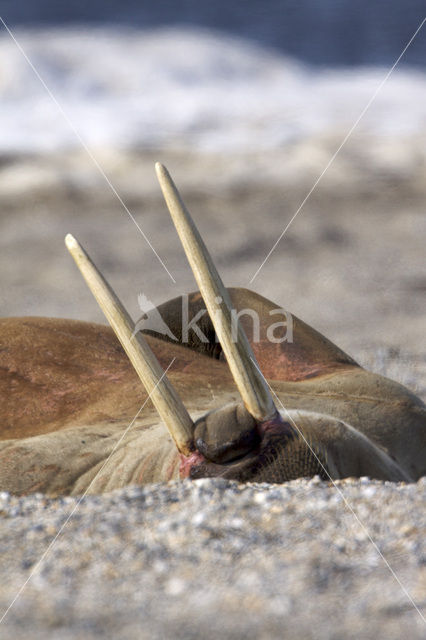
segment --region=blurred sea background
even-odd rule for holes
[[[345,131],[351,126],[420,23],[425,7],[421,0],[402,2],[331,0],[271,0],[228,3],[224,0],[161,2],[81,2],[65,3],[1,0],[1,14],[45,82],[87,144],[140,149],[180,146],[209,151],[278,148],[321,132]],[[25,152],[48,152],[80,146],[79,140],[3,26],[0,42],[1,67],[0,86],[2,103],[0,152],[4,153]],[[417,132],[425,123],[426,93],[424,75],[426,60],[426,38],[421,34],[407,51],[394,75],[363,119],[361,129],[379,135],[405,135]]]
[[[138,316],[137,294],[142,292],[155,304],[196,288],[160,195],[153,170],[154,160],[163,160],[173,174],[228,285],[251,287],[304,319],[353,354],[360,349],[367,361],[372,347],[375,354],[391,349],[408,348],[423,364],[426,278],[424,254],[426,175],[426,26],[418,34],[353,131],[263,267],[259,267],[336,152],[424,18],[424,1],[285,0],[138,2],[130,0],[61,3],[39,0],[0,0],[0,15],[16,39],[0,24],[0,81],[1,315],[50,315],[104,321],[63,247],[63,237],[69,230],[80,239],[117,289],[134,316]],[[166,271],[144,237],[141,230],[166,266]]]

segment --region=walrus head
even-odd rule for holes
[[[241,403],[224,406],[193,422],[177,393],[171,384],[141,332],[135,334],[132,320],[114,292],[79,243],[70,234],[66,238],[66,244],[82,274],[121,343],[171,435],[181,455],[181,475],[193,477],[218,476],[243,480],[279,482],[300,476],[326,472],[325,462],[289,421],[284,420],[276,407],[268,384],[262,373],[240,322],[232,316],[232,302],[203,241],[182,201],[174,183],[164,166],[157,164],[156,170],[164,196],[201,293],[215,331],[242,399]]]
[[[208,341],[209,356],[225,358],[243,402],[219,408],[194,422],[140,330],[135,333],[133,322],[114,292],[79,243],[69,234],[65,243],[127,354],[181,455],[181,477],[218,476],[240,480],[279,482],[302,476],[343,477],[350,475],[369,475],[381,479],[408,480],[419,475],[421,456],[408,447],[397,461],[394,455],[404,436],[399,424],[405,420],[420,441],[424,441],[425,412],[421,402],[395,383],[369,373],[322,336],[299,321],[299,341],[286,354],[264,340],[258,348],[252,347],[234,310],[229,291],[225,288],[202,239],[165,167],[157,163],[156,170],[167,205],[196,280],[208,314],[208,333],[216,335],[219,343]],[[322,410],[314,413],[304,399],[300,386],[297,390],[297,420],[272,390],[259,364],[259,354],[268,379],[274,379],[277,367],[286,370],[286,392],[293,393],[292,382],[302,382],[308,396],[315,396],[315,406]],[[367,433],[351,427],[351,416],[362,422],[364,414],[371,416],[371,430]],[[391,423],[385,430],[397,444],[392,451],[380,430],[389,417],[399,423],[395,429]],[[204,350],[206,345],[195,345],[196,350]],[[260,296],[256,304],[266,305]]]

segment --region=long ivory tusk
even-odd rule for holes
[[[232,319],[232,303],[205,245],[192,219],[183,202],[177,189],[166,168],[161,163],[156,163],[156,173],[169,210],[187,257],[219,339],[235,382],[247,409],[253,417],[260,421],[271,418],[276,412],[273,400],[265,381],[256,368],[254,354],[236,315]]]
[[[65,239],[66,245],[94,296],[123,347],[159,414],[166,425],[179,451],[188,456],[193,449],[193,422],[176,391],[164,373],[160,364],[143,336],[139,332],[132,338],[134,327],[132,320],[113,290],[104,278],[85,251],[72,235],[68,234]]]

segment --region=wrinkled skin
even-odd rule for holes
[[[30,318],[0,320],[0,429],[0,489],[22,495],[37,490],[53,495],[103,492],[130,484],[162,481],[184,477],[220,476],[245,481],[282,482],[291,478],[318,474],[334,478],[368,475],[379,479],[412,481],[426,473],[426,406],[402,385],[367,371],[320,334],[294,317],[293,343],[272,343],[265,338],[271,311],[279,306],[248,290],[229,289],[235,309],[253,308],[261,319],[260,340],[251,345],[263,373],[277,394],[276,405],[282,415],[266,423],[256,423],[243,408],[207,315],[198,324],[208,338],[207,345],[192,334],[189,345],[180,344],[180,297],[157,308],[178,341],[168,340],[151,330],[146,337],[164,369],[176,358],[168,374],[191,415],[197,420],[194,435],[195,451],[188,459],[179,455],[149,401],[129,430],[125,431],[148,397],[111,329],[102,325],[66,320]],[[198,292],[189,296],[190,319],[197,314],[203,302]],[[244,316],[240,319],[250,339],[250,318]]]

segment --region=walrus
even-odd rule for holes
[[[167,481],[182,478],[222,477],[239,481],[281,483],[295,478],[317,476],[330,480],[363,476],[397,482],[412,482],[426,473],[426,406],[404,386],[366,370],[313,328],[292,315],[292,341],[281,339],[288,316],[277,305],[251,290],[224,287],[205,245],[166,168],[157,163],[156,170],[165,199],[200,290],[187,295],[189,319],[202,316],[196,330],[184,339],[182,328],[182,296],[161,305],[155,310],[169,330],[166,335],[151,329],[139,331],[114,292],[79,243],[69,234],[65,243],[111,326],[73,320],[29,317],[0,319],[0,383],[1,395],[0,488],[20,496],[36,491],[52,495],[100,493],[128,485]],[[252,336],[253,318],[258,319],[257,336]]]

